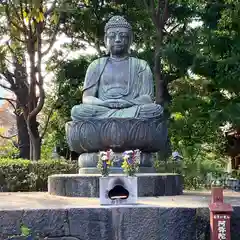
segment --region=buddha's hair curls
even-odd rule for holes
[[[105,34],[109,28],[119,28],[123,27],[124,28],[128,28],[132,33],[132,26],[128,23],[124,17],[120,16],[112,16],[114,17],[110,18],[108,22],[106,23],[105,28]]]

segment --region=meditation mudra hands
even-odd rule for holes
[[[110,99],[104,100],[104,101],[98,98],[91,96],[84,96],[83,101],[83,103],[88,104],[101,106],[106,107],[112,109],[120,109],[132,107],[132,106],[137,105],[149,104],[152,103],[152,100],[150,96],[146,95],[142,95],[132,100],[118,99]]]
[[[103,106],[108,107],[112,109],[118,109],[127,108],[132,106],[135,105],[134,103],[127,101],[123,99],[110,99],[103,101]]]
[[[104,106],[115,109],[119,109],[131,107],[135,105],[141,105],[148,104],[152,103],[152,100],[150,96],[146,95],[142,95],[132,100],[118,99],[110,99],[103,101]]]
[[[130,107],[134,105],[136,105],[135,104],[129,101],[122,99],[110,99],[104,100],[104,101],[98,98],[91,96],[84,96],[83,101],[83,103],[88,104],[101,106],[113,109],[118,109]]]

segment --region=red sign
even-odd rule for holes
[[[230,240],[230,216],[228,215],[217,214],[213,216],[214,220],[214,224],[213,225],[215,229],[213,231],[213,239],[222,240]]]
[[[233,210],[231,205],[223,202],[223,189],[221,188],[213,188],[212,191],[212,202],[209,206],[210,211],[210,215],[211,235],[211,240],[230,240],[231,238],[230,223],[231,213]]]

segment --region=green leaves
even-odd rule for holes
[[[15,192],[20,191],[47,191],[47,183],[49,175],[62,173],[71,174],[77,173],[78,169],[77,165],[72,163],[67,162],[62,160],[50,160],[52,159],[45,160],[43,159],[37,162],[32,162],[28,160],[18,159],[4,158],[0,158],[0,178],[1,186],[7,191],[11,191]],[[29,229],[24,225],[22,225],[21,228],[25,236],[30,234]]]
[[[30,235],[31,233],[30,229],[26,226],[25,225],[21,225],[20,230],[21,228],[21,234],[22,236],[26,236],[26,237]]]
[[[58,23],[59,19],[59,14],[55,11],[54,11],[51,17],[51,21],[56,25]]]
[[[183,117],[182,113],[178,112],[176,112],[172,114],[172,116],[175,121],[182,120],[184,119],[184,115]]]
[[[32,8],[32,10],[26,9],[24,9],[22,14],[23,14],[24,19],[26,22],[27,23],[32,21],[36,21],[38,23],[42,22],[46,19],[45,18],[43,11],[42,12],[43,7],[41,6],[42,7]]]

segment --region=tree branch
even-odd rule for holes
[[[29,120],[33,117],[37,115],[41,110],[44,104],[45,98],[45,92],[43,88],[43,86],[38,83],[36,85],[38,86],[39,90],[39,101],[36,107],[29,113],[28,120]]]
[[[34,83],[39,89],[39,101],[33,110],[29,113],[28,118],[28,123],[30,119],[35,116],[42,110],[45,100],[45,92],[43,86],[43,77],[41,72],[42,58],[42,45],[41,32],[39,28],[41,26],[38,26],[37,31],[37,51],[38,61],[37,65],[38,79],[39,80]],[[33,62],[32,63],[33,65]]]
[[[16,109],[16,108],[14,104],[12,103],[15,102],[16,102],[16,100],[9,98],[0,97],[0,100],[5,100],[9,102],[14,109],[15,111]]]
[[[176,24],[174,27],[172,27],[168,33],[167,29],[166,32],[168,34],[170,34],[180,26],[181,26],[181,23]]]
[[[150,8],[155,10],[155,5],[154,0],[150,0]],[[160,1],[162,0],[158,0]]]
[[[158,4],[156,16],[157,16],[157,19],[159,19],[160,15],[161,4],[162,0],[158,0]]]
[[[12,35],[11,38],[15,39],[20,42],[23,43],[25,43],[25,41],[21,39],[14,35]]]
[[[147,10],[149,11],[149,7],[147,1],[145,0],[143,0],[144,5]],[[140,0],[139,3],[141,4]]]
[[[14,2],[13,4],[11,0],[9,2],[13,9],[16,14],[17,18],[20,19],[21,19],[21,18],[18,12],[17,7],[16,9]],[[21,0],[20,0],[20,2],[21,4]],[[7,10],[9,10],[8,7]],[[23,19],[22,18],[22,20],[23,20]]]
[[[151,17],[152,21],[156,27],[158,31],[159,29],[159,16],[157,15],[160,15],[160,10],[159,6],[156,13],[155,4],[154,0],[150,0],[150,2],[146,1],[148,0],[143,0],[143,2],[145,6],[145,7],[149,13],[150,17]],[[158,4],[159,3],[160,5],[161,0],[159,0]],[[141,3],[141,1],[138,2]]]
[[[24,37],[25,39],[26,42],[27,40],[26,36],[28,35],[28,31],[26,26],[24,22],[23,10],[22,1],[20,0],[20,6],[21,16],[23,27],[25,31]]]
[[[54,68],[57,69],[61,64],[65,62],[67,58],[70,53],[70,51],[69,51],[63,56],[62,60],[58,61]],[[43,77],[44,80],[46,77],[50,72],[47,72]]]
[[[5,136],[1,134],[0,133],[0,137],[4,139],[8,139],[8,140],[12,139],[12,138],[17,136],[19,134],[16,134],[12,136],[8,137],[9,136]]]
[[[165,25],[168,18],[169,18],[168,7],[168,0],[165,0],[164,8],[163,11],[162,16],[160,22],[160,27],[163,28],[164,28],[164,24]]]
[[[9,90],[13,89],[15,85],[14,78],[15,77],[14,74],[13,75],[10,71],[6,70],[2,75],[4,76],[6,81],[9,83],[10,83],[11,86]]]
[[[53,4],[51,6],[44,14],[45,18],[50,14],[52,13],[56,6],[57,0],[54,0]]]
[[[154,0],[150,0],[150,10],[152,18],[152,20],[157,27],[158,25],[158,21],[155,10]]]
[[[23,25],[23,27],[22,27],[13,21],[13,16],[11,16],[11,10],[9,10],[9,5],[6,5],[5,10],[6,15],[9,27],[11,28],[11,25],[16,27],[20,32],[22,32],[25,38],[25,40],[26,42],[27,29],[25,25],[23,20],[21,21]],[[22,19],[21,18],[18,13],[16,7],[15,9],[14,3],[10,4],[12,5],[13,10],[15,10],[18,20],[18,21]],[[15,37],[18,41],[23,42],[24,42],[24,41],[19,39],[11,34],[10,33],[11,37]],[[9,1],[10,3],[12,2],[10,1]],[[21,5],[21,0],[20,3]]]
[[[50,41],[50,43],[48,47],[42,54],[42,56],[44,56],[49,53],[49,52],[53,46],[56,40],[56,36],[57,36],[60,25],[60,20],[58,20],[58,22],[56,26],[55,30]]]
[[[26,34],[25,29],[20,26],[17,24],[12,20],[11,21],[11,16],[9,15],[7,15],[9,23],[16,27],[18,30],[25,34]]]
[[[54,103],[48,115],[47,120],[43,129],[42,136],[41,134],[40,139],[43,139],[44,135],[45,136],[50,120],[50,119],[54,110]]]
[[[16,100],[9,98],[0,97],[0,100],[4,100],[14,102],[16,102]]]
[[[10,40],[9,39],[6,43],[8,48],[13,55],[15,54],[14,50],[12,48],[9,43]]]
[[[46,124],[45,124],[42,135],[41,134],[41,139],[43,138],[46,133],[50,120],[51,117],[54,109],[55,103],[59,100],[59,96],[53,105],[52,103],[52,106],[47,118]],[[58,91],[59,93],[62,87],[62,83],[61,82],[58,88]]]

